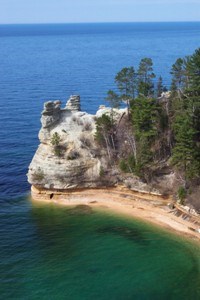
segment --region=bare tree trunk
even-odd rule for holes
[[[113,134],[111,134],[112,145],[114,150],[116,150],[115,144],[114,141]]]
[[[106,147],[109,159],[111,159],[111,156],[109,146],[109,142],[107,137],[104,133],[103,137],[104,135],[104,139],[106,143]]]
[[[134,135],[130,136],[131,135],[126,134],[126,136],[131,146],[133,152],[136,165],[137,165],[137,150],[136,143]]]

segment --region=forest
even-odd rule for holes
[[[177,59],[171,68],[171,85],[169,91],[163,84],[163,80],[161,76],[157,77],[153,69],[153,62],[151,58],[144,58],[140,61],[138,69],[133,66],[125,67],[116,74],[115,79],[115,89],[108,91],[106,99],[112,108],[119,108],[124,102],[127,106],[128,111],[127,118],[122,120],[120,124],[115,124],[113,116],[104,115],[96,121],[97,130],[96,133],[96,138],[99,143],[106,148],[111,162],[117,163],[122,172],[132,173],[142,178],[149,183],[159,168],[166,165],[178,174],[181,183],[178,190],[179,197],[183,199],[191,186],[197,186],[200,181],[200,47],[192,55]]]

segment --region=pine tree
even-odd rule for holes
[[[149,166],[149,163],[151,163],[153,158],[153,153],[151,149],[154,141],[157,134],[157,124],[158,120],[157,107],[155,99],[141,96],[134,100],[131,107],[132,121],[134,133],[136,138],[137,148],[137,153],[136,168],[139,172],[143,169]]]
[[[199,96],[200,94],[200,48],[195,51],[195,52],[192,56],[188,57],[187,61],[186,70],[188,78],[188,83],[189,89],[192,93],[196,92],[194,93]]]
[[[177,87],[175,79],[173,78],[171,82],[170,90],[172,95],[174,96],[175,95],[177,91]]]
[[[185,179],[187,180],[200,175],[200,148],[199,144],[200,138],[200,70],[200,49],[197,49],[192,56],[182,59],[178,59],[172,67],[172,76],[173,74],[171,94],[172,102],[172,115],[171,120],[174,133],[174,138],[175,144],[172,153],[172,161],[174,165],[185,174]]]
[[[160,97],[162,93],[164,90],[163,84],[163,80],[161,76],[160,76],[158,80],[157,87],[157,97]]]
[[[127,68],[123,68],[120,72],[118,72],[115,78],[115,82],[121,94],[121,98],[125,97],[125,100],[127,96],[128,97],[132,99],[134,98],[135,94],[136,80],[136,76],[135,71],[133,67],[125,67]]]
[[[176,90],[179,91],[183,91],[186,87],[188,83],[187,84],[188,79],[187,74],[187,66],[186,66],[188,62],[188,57],[187,57],[183,59],[182,58],[178,58],[174,64],[172,66],[170,74],[172,74],[172,82],[175,87],[176,85]]]
[[[136,76],[135,71],[133,67],[125,67],[119,72],[117,74],[115,78],[115,82],[119,91],[120,95],[119,96],[122,102],[123,101],[127,104],[128,112],[129,115],[130,104],[130,101],[135,98],[136,82]]]
[[[173,164],[177,166],[179,170],[183,171],[186,179],[189,178],[193,177],[194,175],[199,173],[198,155],[195,143],[195,138],[196,132],[194,128],[193,129],[193,124],[190,114],[189,116],[187,112],[185,113],[176,115],[176,119],[174,125],[174,129],[176,142],[172,155],[172,160]]]
[[[115,150],[115,142],[114,125],[111,118],[108,115],[104,114],[99,118],[97,119],[96,124],[96,129],[95,138],[99,144],[105,147],[106,147],[107,153],[110,160],[113,154],[112,151]]]
[[[191,114],[192,114],[194,125],[200,136],[200,48],[195,51],[195,53],[188,59],[186,68],[187,70],[188,84],[188,88],[186,89],[187,101],[187,109],[189,109]]]
[[[154,73],[153,72],[153,62],[151,58],[143,58],[140,62],[138,70],[138,94],[140,94],[146,96],[152,96],[154,92],[153,93],[154,85],[152,79],[156,77]]]
[[[107,93],[106,101],[109,102],[110,106],[113,108],[119,108],[121,103],[121,99],[119,95],[113,91],[111,90],[110,89]]]

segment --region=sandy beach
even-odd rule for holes
[[[87,205],[105,210],[111,210],[116,213],[125,215],[145,221],[166,229],[177,234],[186,236],[200,241],[200,235],[197,231],[200,227],[198,223],[200,220],[198,217],[191,217],[192,221],[173,214],[174,211],[168,207],[168,203],[171,201],[170,197],[166,198],[159,195],[147,194],[131,191],[123,187],[100,189],[92,189],[78,190],[63,192],[47,191],[39,190],[32,186],[32,197],[33,201],[40,202],[53,203],[57,205],[65,205],[69,206],[80,205]]]

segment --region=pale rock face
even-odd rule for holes
[[[47,128],[53,125],[57,122],[59,121],[60,117],[61,110],[60,107],[61,103],[58,99],[58,101],[53,101],[55,102],[49,101],[44,104],[44,109],[42,113],[42,119],[41,117],[42,126],[43,128]]]
[[[73,111],[79,111],[81,110],[80,103],[80,96],[76,95],[72,95],[74,96],[70,96],[69,100],[68,100],[65,108],[70,110]]]
[[[95,117],[103,114],[99,110],[95,116],[87,113],[79,111],[80,107],[80,96],[71,96],[64,109],[60,108],[61,101],[49,102],[45,103],[41,119],[42,127],[39,133],[40,144],[35,154],[29,167],[28,176],[28,180],[30,184],[41,188],[61,190],[76,188],[99,187],[106,184],[102,182],[100,174],[101,167],[105,168],[108,160],[105,150],[99,148],[95,141],[94,135],[95,133]],[[60,136],[59,147],[60,155],[55,154],[55,146],[52,145],[52,136],[56,133]],[[124,114],[125,110],[118,110],[117,117],[118,118]],[[108,185],[113,185],[113,178],[110,178],[110,182],[105,183]],[[106,113],[110,113],[110,109],[106,109]]]
[[[121,117],[125,114],[127,114],[127,108],[123,109],[118,109],[114,108],[106,107],[103,105],[102,104],[99,108],[99,109],[96,113],[96,117],[99,118],[103,115],[106,114],[112,117],[113,117],[113,119],[117,121],[120,120]]]

